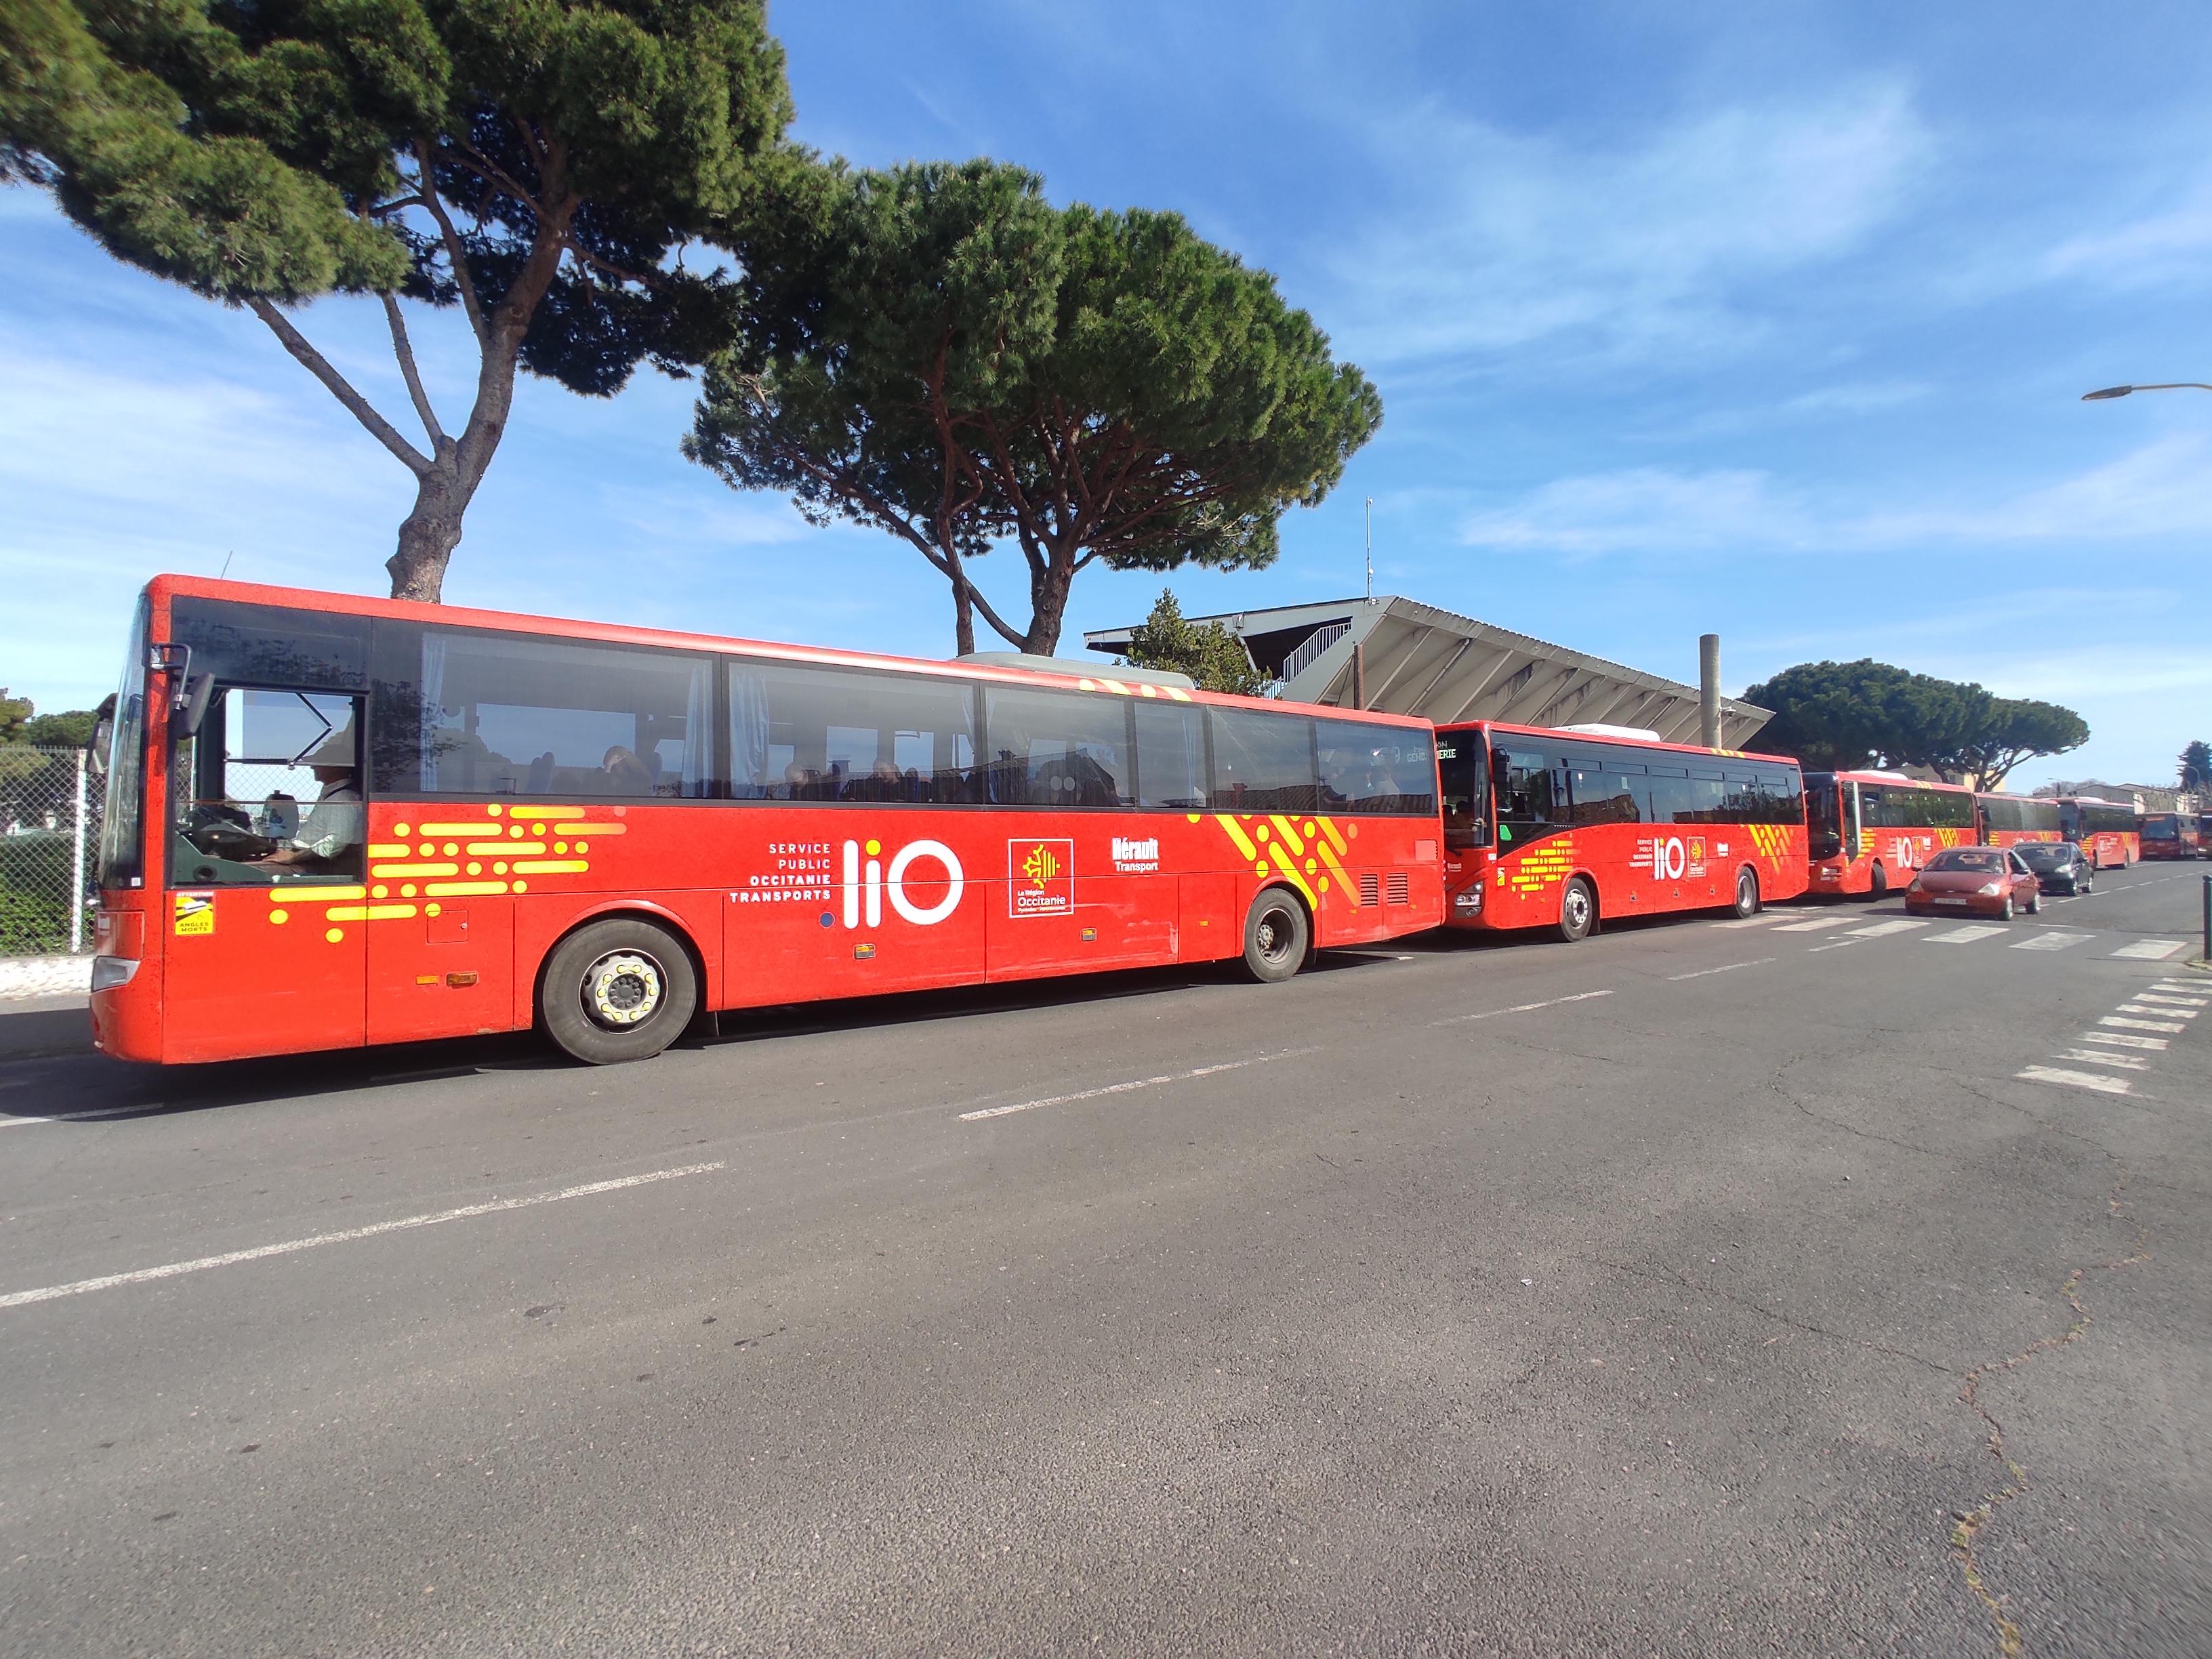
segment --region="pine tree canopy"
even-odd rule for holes
[[[1200,239],[1175,214],[1050,206],[1035,174],[1000,163],[910,165],[876,173],[819,167],[757,199],[737,242],[745,324],[710,373],[686,452],[738,487],[787,489],[817,522],[836,517],[878,525],[913,544],[951,583],[961,649],[972,647],[971,609],[1012,644],[1048,653],[1055,647],[1073,578],[1095,561],[1119,568],[1257,568],[1274,559],[1281,513],[1320,501],[1381,421],[1380,396],[1355,367],[1336,363],[1310,317],[1285,305],[1270,276]],[[974,586],[968,562],[1002,541],[1018,547],[1028,569],[1028,622],[1011,622]]]
[[[720,276],[689,271],[672,255],[738,211],[760,159],[775,152],[791,113],[781,50],[766,29],[764,0],[12,0],[0,9],[0,179],[46,186],[65,212],[118,257],[218,301],[249,307],[418,479],[422,489],[392,564],[396,590],[429,599],[505,422],[517,363],[580,393],[611,394],[646,360],[675,371],[727,337],[731,291]],[[412,444],[368,406],[278,310],[331,292],[384,295],[398,360],[428,441]],[[447,436],[428,406],[395,297],[463,309],[484,356],[477,404],[458,436]]]

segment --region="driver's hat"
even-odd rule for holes
[[[345,726],[334,732],[297,763],[309,768],[354,768],[357,763],[356,750],[352,723],[349,720]]]

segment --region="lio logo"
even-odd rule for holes
[[[861,843],[848,840],[842,844],[843,926],[848,929],[880,927],[885,897],[896,915],[911,924],[926,927],[943,922],[955,912],[964,892],[964,872],[955,853],[940,841],[923,840],[907,844],[891,857],[887,870],[880,860],[881,842],[870,838],[864,846],[866,858],[863,866]],[[941,867],[945,892],[934,904],[917,905],[906,891],[906,881],[916,860],[933,860]]]

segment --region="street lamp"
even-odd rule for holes
[[[2121,386],[2094,391],[2082,395],[2081,401],[2099,401],[2122,398],[2138,392],[2179,389],[2197,389],[2212,392],[2212,386],[2205,383],[2165,383],[2155,385],[2135,386]]]

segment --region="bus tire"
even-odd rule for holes
[[[1300,971],[1310,951],[1311,927],[1303,904],[1285,887],[1263,887],[1250,905],[1244,925],[1243,960],[1247,971],[1259,982],[1275,983],[1288,980]]]
[[[1558,930],[1563,940],[1569,943],[1579,942],[1595,929],[1598,915],[1596,895],[1591,884],[1585,877],[1577,876],[1569,881],[1563,890],[1561,912]]]
[[[1735,901],[1731,908],[1734,915],[1740,919],[1751,917],[1760,910],[1762,903],[1758,878],[1754,871],[1747,865],[1740,869],[1736,880]]]
[[[1871,902],[1878,902],[1886,896],[1888,888],[1888,881],[1886,871],[1881,862],[1877,861],[1870,868],[1869,897]]]
[[[565,1054],[583,1063],[602,1065],[645,1059],[659,1054],[684,1032],[697,1010],[699,979],[686,945],[666,929],[637,917],[614,917],[586,924],[562,940],[549,958],[538,990],[539,1017],[548,1036]]]

